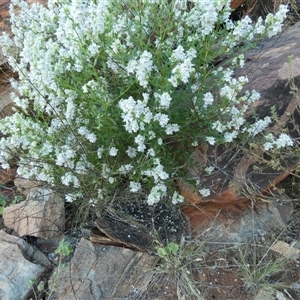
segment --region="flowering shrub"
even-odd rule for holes
[[[94,0],[49,0],[47,8],[35,3],[30,7],[23,1],[13,0],[10,7],[13,37],[3,34],[1,44],[12,68],[19,73],[19,81],[12,80],[12,85],[19,92],[12,96],[17,108],[15,114],[0,121],[0,131],[5,135],[0,142],[0,162],[5,169],[17,159],[19,175],[44,181],[52,185],[61,184],[65,186],[69,200],[84,196],[94,203],[104,200],[118,190],[127,189],[131,193],[146,193],[145,199],[151,206],[166,197],[175,204],[183,200],[174,187],[174,179],[184,177],[185,152],[202,143],[216,144],[236,142],[242,137],[250,138],[261,133],[273,121],[268,117],[251,124],[247,123],[244,116],[253,102],[260,98],[255,90],[241,93],[247,77],[233,77],[233,69],[244,64],[244,51],[265,36],[271,37],[279,32],[287,12],[286,6],[281,6],[275,15],[268,15],[264,23],[261,18],[254,24],[248,16],[237,22],[230,21],[230,0],[197,0],[193,1],[173,0]],[[293,144],[287,135],[281,135],[278,140],[267,137],[264,148],[281,147]],[[226,58],[221,65],[215,64],[225,53]]]

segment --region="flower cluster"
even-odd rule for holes
[[[261,19],[254,25],[249,17],[236,22],[230,21],[230,0],[169,1],[165,0],[93,0],[49,0],[46,7],[35,3],[31,6],[20,0],[12,0],[10,9],[13,37],[3,34],[0,41],[11,67],[21,75],[18,81],[12,81],[12,85],[19,92],[12,96],[18,109],[16,113],[0,121],[0,130],[5,136],[0,139],[0,164],[7,169],[14,158],[18,157],[18,174],[27,178],[35,178],[53,185],[60,184],[66,186],[67,200],[87,195],[92,203],[110,196],[122,185],[131,193],[146,193],[146,202],[151,205],[167,198],[175,204],[183,201],[183,197],[177,193],[174,183],[174,178],[185,176],[180,157],[184,147],[191,147],[206,142],[212,145],[237,141],[241,135],[255,136],[263,131],[271,120],[267,118],[248,125],[244,117],[253,102],[260,97],[255,91],[242,91],[248,78],[234,76],[233,70],[238,64],[241,68],[244,63],[241,44],[244,40],[253,41],[276,34],[280,29],[287,10],[285,6],[281,6],[277,14],[268,16],[265,23]],[[286,135],[280,135],[275,142],[267,141],[264,147],[268,149],[293,144]],[[225,67],[218,67],[213,63],[225,53],[230,57],[232,62]],[[202,188],[201,195],[208,196],[210,192]],[[236,46],[240,46],[240,51],[236,55]]]
[[[287,134],[283,133],[281,133],[276,139],[272,133],[269,133],[269,134],[265,136],[266,141],[263,145],[263,146],[266,151],[270,150],[274,148],[278,149],[283,148],[287,146],[293,146],[294,144],[293,140]]]

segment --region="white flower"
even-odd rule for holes
[[[139,135],[136,136],[134,140],[137,145],[138,145],[137,150],[139,152],[144,152],[144,151],[146,148],[145,143],[144,145],[145,141],[145,137],[139,134]]]
[[[131,158],[135,158],[137,154],[137,150],[134,148],[129,146],[127,150],[126,151],[127,155]]]
[[[213,96],[211,92],[206,92],[208,93],[205,93],[203,98],[204,102],[203,108],[204,107],[205,109],[209,106],[213,104],[214,100]]]
[[[142,171],[142,175],[144,175],[148,177],[152,177],[153,178],[155,183],[157,183],[161,181],[161,180],[165,180],[169,178],[169,174],[164,171],[164,168],[162,164],[161,166],[160,160],[157,158],[155,158],[154,161],[155,167]]]
[[[86,84],[82,86],[82,89],[83,93],[88,93],[88,88],[87,84]]]
[[[159,202],[162,198],[166,196],[166,193],[167,189],[165,185],[161,183],[156,184],[151,190],[149,196],[148,194],[147,202],[149,205],[153,205]]]
[[[142,87],[147,87],[148,83],[148,78],[153,68],[152,55],[149,51],[144,51],[138,60],[130,60],[126,68],[128,74],[135,73],[137,78],[139,82]]]
[[[46,141],[43,145],[41,151],[42,155],[45,156],[51,153],[52,152],[54,147],[53,146],[53,145]]]
[[[263,145],[265,150],[267,151],[275,147],[278,149],[288,146],[293,146],[294,144],[293,140],[287,134],[281,133],[277,139],[276,140],[272,134],[268,134],[265,138],[267,142]]]
[[[229,85],[227,85],[223,86],[220,90],[220,94],[221,96],[226,98],[232,101],[234,101],[237,95],[236,89],[235,89]]]
[[[200,194],[204,197],[208,197],[210,194],[210,190],[206,188],[203,188],[199,190]]]
[[[110,177],[111,171],[111,170],[108,165],[104,163],[103,165],[102,163],[102,169],[101,176],[106,179],[108,179]]]
[[[163,143],[163,142],[162,138],[158,138],[157,140],[157,144],[160,145],[164,144]]]
[[[236,82],[236,84],[238,91],[242,90],[243,86],[247,83],[249,82],[249,81],[248,77],[244,76],[240,76],[240,78],[239,76]]]
[[[214,170],[215,168],[212,166],[207,167],[205,168],[205,172],[208,174],[211,174]]]
[[[77,187],[76,188],[80,187],[80,184],[78,178],[73,174],[69,172],[67,173],[61,177],[61,180],[62,184],[67,185],[65,186],[70,186],[72,183],[73,187]]]
[[[254,37],[252,36],[253,35],[249,36],[252,32],[253,31],[252,26],[252,21],[250,17],[248,15],[237,22],[237,27],[236,25],[233,31],[233,35],[236,36],[236,39],[247,37],[248,40],[250,40]]]
[[[280,5],[278,10],[275,15],[272,14],[268,14],[266,17],[265,22],[267,29],[268,33],[268,37],[271,37],[275,35],[281,31],[282,30],[283,22],[285,19],[287,15],[288,10],[288,6],[286,5]]]
[[[273,148],[274,144],[271,142],[267,142],[263,144],[264,149],[267,151]]]
[[[254,29],[256,34],[263,34],[265,32],[266,28],[264,24],[263,25],[263,21],[262,17],[259,17],[255,23],[255,25]]]
[[[75,198],[72,194],[66,194],[65,197],[66,202],[74,202],[72,201],[76,200],[76,196]]]
[[[163,167],[159,162],[155,168],[153,168],[152,175],[154,177],[154,181],[157,182],[160,180],[165,180],[169,178],[169,174],[165,172]]]
[[[237,137],[238,133],[238,131],[233,131],[231,132],[227,132],[225,133],[224,138],[225,142],[231,143],[229,142],[231,142]]]
[[[196,9],[193,9],[189,14],[187,18],[187,25],[192,26],[200,31],[202,36],[208,35],[213,31],[215,27],[215,23],[217,22],[218,18],[218,14],[219,10],[217,6],[217,2],[216,1],[206,0],[203,0],[199,1],[195,1],[195,3]],[[223,0],[223,4],[225,4],[224,2]]]
[[[127,99],[121,99],[119,102],[119,106],[124,112],[133,111],[136,105],[136,102],[132,96],[131,96]]]
[[[246,130],[248,131],[250,135],[254,136],[266,129],[268,125],[272,122],[271,118],[267,116],[263,120],[259,120],[257,121],[253,124]]]
[[[5,170],[9,169],[10,167],[9,163],[5,162],[1,162],[1,168]]]
[[[188,80],[190,76],[195,70],[193,66],[195,65],[191,62],[191,59],[185,59],[183,62],[178,64],[172,71],[173,76],[177,77],[175,78],[179,80],[180,80],[184,83],[188,83]],[[174,85],[172,82],[173,81],[171,77],[169,81]]]
[[[198,82],[197,82],[193,84],[192,83],[191,90],[193,94],[197,92],[199,90],[200,86]]]
[[[239,63],[240,67],[243,68],[245,64],[244,54],[240,54],[239,57],[240,62]]]
[[[253,90],[250,95],[249,92],[246,92],[245,94],[250,96],[249,97],[248,99],[248,103],[251,104],[256,101],[260,99],[261,96],[260,93],[254,90]]]
[[[148,156],[154,157],[155,155],[155,150],[153,148],[149,148],[151,149],[148,149],[147,153],[147,157]]]
[[[183,47],[180,45],[174,50],[173,51],[173,52],[170,58],[171,61],[183,61],[186,57],[185,51]]]
[[[97,189],[97,196],[100,200],[104,199],[103,190],[101,189]]]
[[[85,173],[89,170],[87,169],[93,169],[93,165],[90,163],[86,161],[86,157],[82,157],[80,161],[77,162],[74,170],[76,174],[87,174]]]
[[[138,182],[136,182],[130,181],[130,192],[135,193],[141,190],[141,188],[142,188],[140,183]]]
[[[88,50],[90,53],[90,55],[95,56],[93,55],[97,54],[100,46],[98,45],[94,42],[92,42],[90,46],[89,44]]]
[[[177,192],[176,191],[173,193],[172,200],[172,204],[173,204],[175,205],[184,201],[184,197]]]
[[[118,152],[118,149],[114,147],[110,147],[109,151],[109,155],[112,156],[116,156]]]
[[[201,23],[202,27],[203,27],[201,31],[203,35],[209,35],[213,30],[215,26],[215,24],[218,18],[218,14],[217,13],[213,7],[214,6],[212,2],[211,5],[207,11],[201,15]]]
[[[172,133],[177,132],[181,129],[180,128],[178,124],[168,124],[166,127],[166,134],[169,135],[174,134]]]
[[[222,76],[222,80],[223,78],[225,82],[230,83],[232,81],[232,77],[234,72],[232,69],[225,69],[223,72]]]
[[[76,108],[74,102],[72,98],[68,98],[66,101],[67,105],[66,112],[65,111],[65,116],[68,121],[71,121],[74,117],[76,112]]]
[[[79,134],[86,137],[86,139],[88,139],[91,143],[95,143],[97,138],[95,134],[90,132],[85,126],[81,126],[83,127],[78,128],[78,130],[77,130]]]
[[[214,145],[216,141],[214,137],[208,136],[210,137],[206,137],[206,140],[210,145]]]
[[[164,127],[162,128],[166,127],[169,121],[169,116],[165,114],[159,113],[158,113],[154,115],[154,120],[158,121],[161,127]]]
[[[171,95],[170,97],[169,93],[166,92],[161,95],[158,95],[158,96],[160,103],[160,107],[163,109],[168,109],[172,100]]]
[[[73,158],[77,155],[76,154],[75,150],[72,149],[65,145],[65,146],[60,147],[56,147],[55,151],[56,155],[56,165],[61,166],[72,168],[74,167],[74,161],[71,159]]]
[[[151,140],[155,138],[156,136],[155,132],[151,131],[149,131],[148,134],[149,139]]]
[[[98,148],[97,152],[97,156],[100,160],[102,158],[102,154],[104,150],[103,146],[102,148],[101,146],[100,148]]]
[[[148,107],[146,107],[143,113],[143,116],[142,121],[145,123],[149,124],[153,118],[153,114],[152,113]]]
[[[176,76],[172,75],[168,80],[173,86],[173,87],[177,87],[178,85],[178,81]]]
[[[149,108],[149,107],[146,106],[147,100],[145,97],[146,96],[144,93],[144,101],[138,100],[134,100],[131,96],[127,99],[121,99],[119,103],[119,106],[123,112],[121,115],[122,118],[125,123],[125,128],[129,133],[136,132],[140,129],[141,129],[145,128],[143,123],[147,123],[148,124],[152,121],[153,115]]]
[[[274,141],[276,142],[274,142],[277,148],[282,148],[286,146],[293,146],[294,142],[293,141],[287,134],[281,133],[277,140]]]
[[[126,174],[130,172],[133,168],[133,165],[129,164],[125,164],[127,165],[122,165],[118,170],[119,173],[122,174]]]
[[[225,126],[218,120],[212,123],[212,128],[217,130],[218,132],[222,133],[226,128],[226,126]]]

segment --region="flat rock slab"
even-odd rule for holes
[[[153,274],[152,271],[157,262],[157,258],[146,253],[133,251],[129,249],[118,247],[94,244],[87,240],[82,238],[77,246],[73,257],[69,266],[61,270],[56,277],[52,277],[51,284],[55,285],[55,291],[51,300],[70,300],[77,299],[92,300],[99,299],[103,300],[122,299],[136,299],[146,288]]]
[[[14,236],[9,235],[3,231],[0,231],[0,299],[3,300],[22,299],[28,297],[31,291],[28,285],[30,279],[39,279],[51,268],[51,264],[47,258],[43,254],[32,247],[23,240]],[[45,266],[39,265],[41,264],[31,262],[30,257],[34,261],[42,263]]]
[[[270,248],[274,251],[279,253],[285,257],[289,259],[297,260],[300,256],[300,250],[290,245],[285,242],[281,241],[278,241]]]
[[[28,193],[26,200],[18,204],[4,208],[3,216],[4,224],[18,233],[19,236],[29,235],[44,238],[56,238],[63,234],[65,223],[64,200],[56,193],[50,190],[41,188],[36,188]]]
[[[11,235],[8,234],[1,230],[0,233],[0,239],[1,243],[7,243],[11,245],[16,245],[20,250],[23,256],[28,260],[35,263],[40,265],[48,269],[49,269],[53,268],[48,258],[40,251],[26,242],[26,241],[21,238]]]

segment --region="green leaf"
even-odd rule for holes
[[[13,205],[18,203],[24,200],[24,197],[20,195],[16,195],[18,196],[15,196],[11,204]]]
[[[160,257],[164,258],[167,254],[165,249],[163,248],[158,248],[157,253]]]
[[[4,209],[6,205],[6,198],[2,195],[0,195],[0,215],[3,215]]]
[[[0,195],[0,205],[1,205],[5,206],[6,204],[6,197],[2,195]]]
[[[166,250],[167,255],[170,255],[172,251],[171,250],[169,247],[169,245],[165,247],[165,252]]]
[[[17,203],[23,201],[24,201],[24,196],[20,195],[18,195],[14,197],[14,199]]]
[[[175,243],[173,243],[173,242],[169,244],[168,247],[174,255],[175,254],[177,253],[179,249],[179,245]]]
[[[37,287],[38,291],[44,291],[45,289],[45,282],[44,281],[40,281],[40,282]]]
[[[30,279],[28,282],[28,286],[31,287],[38,281],[34,278]]]
[[[72,251],[72,247],[70,243],[70,242],[63,240],[61,240],[58,247],[55,251],[55,254],[58,254],[62,256],[68,256],[70,255]]]

